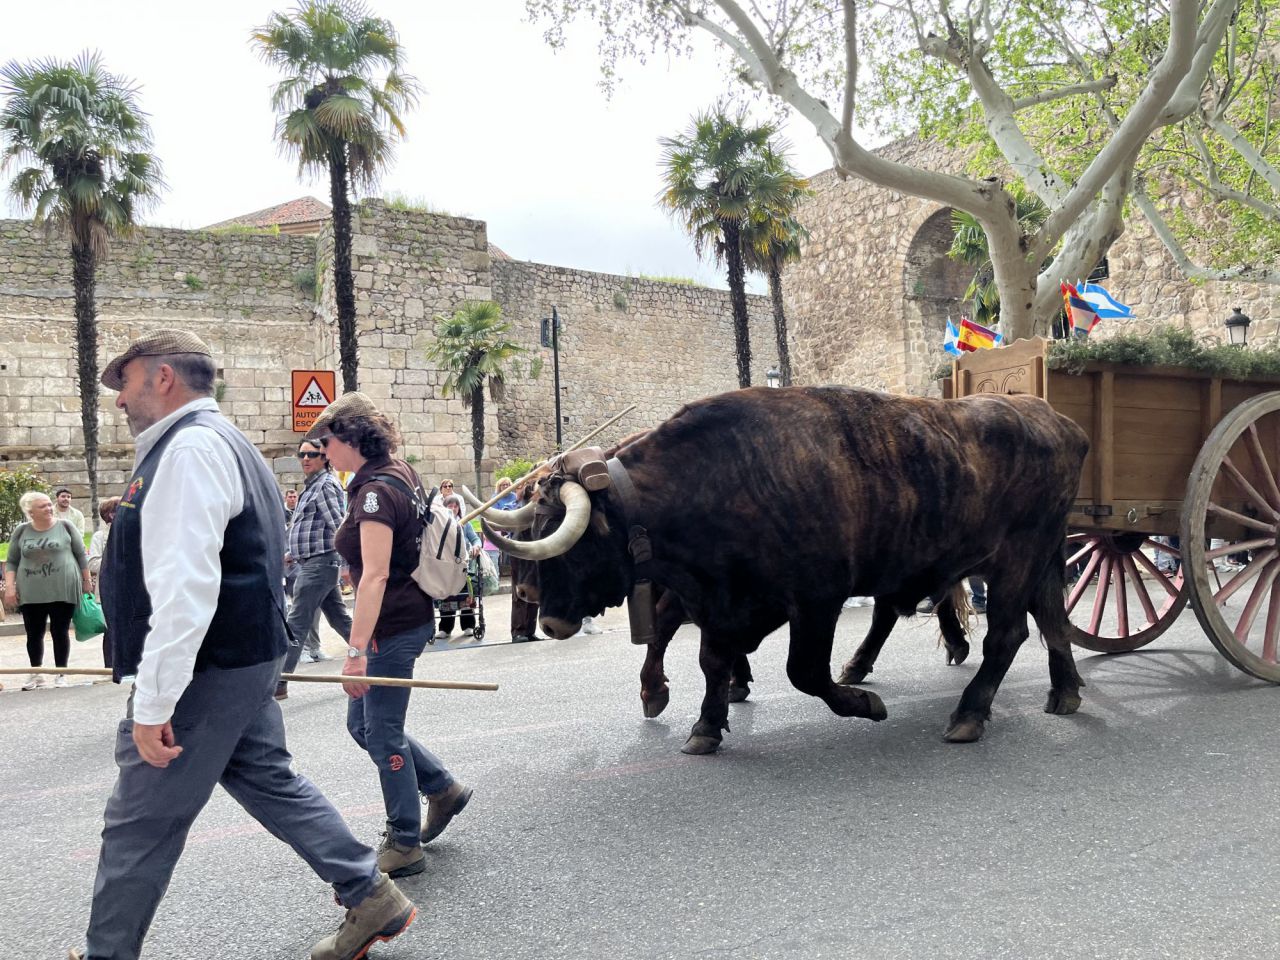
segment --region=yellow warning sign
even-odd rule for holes
[[[334,371],[318,370],[292,370],[293,432],[304,433],[309,430],[324,408],[332,402],[336,395],[336,376]]]

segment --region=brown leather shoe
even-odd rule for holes
[[[465,808],[473,793],[473,789],[456,781],[443,791],[428,796],[428,811],[426,821],[421,832],[421,842],[426,845],[442,833],[454,817]]]
[[[378,868],[393,879],[419,874],[425,870],[426,862],[420,845],[405,846],[398,843],[389,836],[384,834],[384,840],[378,850]]]
[[[278,681],[274,695],[274,699],[278,701],[282,701],[289,698],[287,681]]]
[[[379,886],[362,902],[348,911],[337,932],[316,944],[311,953],[312,960],[359,960],[367,955],[368,948],[374,943],[392,940],[407,929],[416,917],[416,908],[389,878],[383,877]]]

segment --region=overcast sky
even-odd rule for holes
[[[526,23],[522,0],[372,0],[372,10],[397,25],[410,69],[426,90],[420,106],[407,117],[408,137],[379,190],[423,199],[438,209],[487,221],[490,240],[516,258],[605,272],[688,276],[722,287],[720,272],[696,259],[684,234],[654,203],[660,186],[658,137],[683,131],[694,113],[711,105],[723,90],[711,51],[695,59],[627,67],[622,88],[609,101],[598,87],[598,62],[590,26],[577,29],[567,50],[553,51],[544,43],[539,25]],[[295,165],[277,152],[268,95],[276,73],[259,61],[247,43],[250,29],[289,4],[235,0],[191,4],[145,0],[62,0],[53,7],[31,2],[7,5],[0,40],[0,60],[69,57],[86,48],[100,49],[109,68],[137,81],[170,189],[146,222],[164,226],[199,227],[310,193],[328,202],[327,182],[298,181]],[[789,125],[793,165],[807,176],[830,167],[830,156],[806,123]]]

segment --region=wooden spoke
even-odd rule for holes
[[[1092,614],[1089,627],[1089,633],[1098,634],[1106,604],[1106,600],[1111,586],[1111,577],[1114,560],[1109,556],[1103,559],[1098,578],[1098,585],[1095,596]]]
[[[1155,609],[1132,555],[1126,555],[1121,559],[1127,576],[1131,579],[1134,585],[1134,591],[1142,607],[1148,625],[1153,625],[1158,621]],[[1162,583],[1165,578],[1161,577]]]
[[[1143,541],[1143,546],[1167,553],[1180,559],[1182,554],[1180,547],[1158,542],[1153,538],[1149,537]]]
[[[1274,586],[1271,590],[1261,656],[1265,662],[1275,664],[1277,661],[1277,646],[1280,639],[1280,590]]]
[[[1125,572],[1123,563],[1124,557],[1119,557],[1113,564],[1112,568],[1114,584],[1116,589],[1118,631],[1121,638],[1127,638],[1130,632],[1129,623]]]
[[[1220,606],[1224,605],[1228,599],[1255,577],[1277,556],[1277,551],[1273,549],[1256,553],[1255,558],[1225,584],[1213,596],[1213,601]]]
[[[1208,502],[1207,509],[1211,512],[1244,526],[1272,534],[1276,528],[1275,523],[1270,523],[1252,518],[1226,508],[1214,502]]]
[[[1211,560],[1235,553],[1258,550],[1262,548],[1275,546],[1277,540],[1273,537],[1244,541],[1233,542],[1222,547],[1209,550],[1205,552],[1205,558]]]
[[[1083,557],[1097,549],[1097,542],[1091,541],[1066,560],[1066,566],[1070,567],[1081,560]]]
[[[1280,514],[1252,485],[1232,462],[1229,456],[1223,459],[1222,466],[1227,473],[1258,509],[1262,510],[1262,516],[1271,518],[1273,520],[1280,518]]]
[[[1271,505],[1276,509],[1280,509],[1280,489],[1277,485],[1275,476],[1271,469],[1264,452],[1259,438],[1255,422],[1249,424],[1246,433],[1247,441],[1246,445],[1255,467],[1263,478],[1263,485],[1270,499]]]
[[[1091,558],[1071,592],[1066,603],[1066,611],[1068,615],[1073,611],[1087,588],[1091,579],[1102,561],[1102,555],[1099,551]]]
[[[1156,580],[1170,596],[1176,596],[1179,591],[1170,581],[1164,572],[1160,571],[1156,565],[1141,551],[1135,551],[1131,558],[1135,562],[1142,565]]]
[[[1273,561],[1267,565],[1257,580],[1234,631],[1235,639],[1243,645],[1248,646],[1248,637],[1262,600],[1270,590],[1271,586],[1280,570],[1280,563]]]

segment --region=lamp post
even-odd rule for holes
[[[776,367],[769,369],[766,373],[766,380],[768,388],[776,388],[780,387],[782,379],[781,373]]]
[[[560,325],[557,307],[553,306],[551,318],[544,318],[541,322],[541,342],[543,347],[550,347],[553,352],[554,398],[556,447],[557,452],[563,448],[562,433],[561,398],[558,336]]]
[[[1225,323],[1231,345],[1240,348],[1246,347],[1248,340],[1248,328],[1251,322],[1250,318],[1241,311],[1239,307],[1233,307],[1233,312],[1227,319]]]

